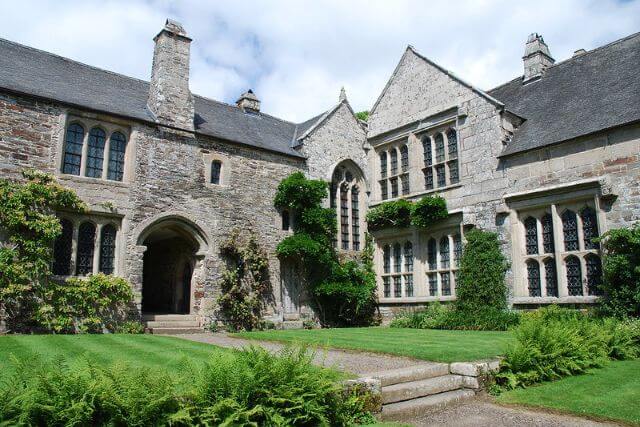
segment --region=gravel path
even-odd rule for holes
[[[319,349],[315,356],[315,363],[319,365],[333,368],[358,375],[380,372],[393,369],[419,365],[427,365],[431,363],[409,358],[373,353],[337,350],[338,349]],[[181,338],[216,345],[221,347],[236,348],[241,348],[250,345],[259,345],[270,351],[278,351],[285,345],[275,342],[248,340],[237,338],[232,338],[223,333],[203,333],[201,334],[193,334],[177,335]]]
[[[520,408],[504,407],[492,403],[487,399],[476,398],[470,401],[446,408],[437,412],[426,414],[420,417],[405,421],[412,425],[419,427],[427,426],[432,427],[444,426],[469,427],[520,427],[524,426],[539,427],[595,427],[614,426],[618,424],[599,422],[577,417],[528,410]]]

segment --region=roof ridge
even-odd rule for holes
[[[215,103],[234,110],[240,110],[237,106],[230,104],[226,102],[217,100],[203,95],[192,93],[194,97],[200,98],[207,101]],[[296,125],[295,122],[288,121],[278,117],[260,111],[257,115],[268,117],[290,125]]]

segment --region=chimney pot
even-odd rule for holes
[[[575,50],[573,54],[573,57],[576,57],[587,53],[587,51],[585,49],[581,48],[576,50]]]
[[[250,88],[248,91],[242,94],[236,102],[237,106],[241,109],[246,112],[252,112],[256,113],[260,111],[260,101]]]

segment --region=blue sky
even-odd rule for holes
[[[350,101],[356,110],[368,109],[374,102],[408,44],[441,65],[481,88],[488,89],[521,74],[524,42],[531,31],[542,34],[557,62],[569,58],[576,48],[591,49],[640,30],[640,0],[571,0],[505,1],[501,0],[449,1],[378,0],[362,1],[332,0],[230,1],[76,1],[66,0],[44,1],[21,0],[0,3],[1,37],[53,52],[85,63],[143,79],[149,80],[153,47],[152,39],[168,17],[181,21],[192,38],[191,89],[195,93],[232,103],[245,89],[252,88],[262,102],[263,111],[289,120],[302,121],[328,108],[336,102],[341,86],[345,87]]]

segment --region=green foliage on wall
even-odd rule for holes
[[[358,112],[355,114],[358,119],[363,121],[366,122],[367,122],[370,116],[370,111],[366,110]]]
[[[335,210],[321,207],[322,200],[327,197],[327,183],[323,181],[307,179],[301,172],[296,172],[283,180],[278,187],[274,203],[279,209],[290,209],[293,218],[294,234],[284,239],[277,247],[278,256],[284,261],[292,262],[302,270],[314,304],[323,324],[338,326],[371,324],[374,316],[376,305],[375,293],[376,285],[372,265],[370,248],[365,249],[362,260],[341,260],[333,246],[333,240],[337,234],[336,215]]]
[[[425,196],[416,203],[403,199],[392,201],[384,202],[368,211],[366,218],[369,229],[373,231],[391,227],[405,228],[411,225],[422,228],[426,228],[443,219],[447,218],[448,214],[446,200],[440,196],[436,195],[432,196]]]
[[[472,229],[465,234],[466,243],[462,255],[459,273],[459,278],[456,288],[456,309],[469,313],[476,313],[483,310],[490,309],[503,310],[507,308],[507,286],[505,280],[505,274],[508,268],[508,263],[501,250],[497,234],[476,229]]]
[[[54,212],[61,210],[81,212],[86,210],[86,206],[78,197],[75,192],[60,185],[52,175],[32,170],[23,171],[24,180],[0,179],[0,235],[4,243],[0,247],[0,299],[4,309],[8,327],[12,330],[27,330],[35,326],[35,313],[51,276],[52,245],[61,231],[61,225]]]
[[[601,240],[604,252],[603,281],[601,288],[603,295],[601,299],[601,309],[605,314],[621,318],[629,316],[640,317],[640,223],[630,228],[613,229],[606,233]]]
[[[234,230],[229,237],[221,244],[221,253],[227,263],[227,268],[223,273],[220,281],[221,293],[217,300],[221,318],[227,323],[230,328],[236,331],[245,330],[252,330],[258,327],[260,323],[264,306],[271,290],[267,257],[265,252],[259,245],[256,237],[252,232],[246,237],[242,237],[239,230]]]

